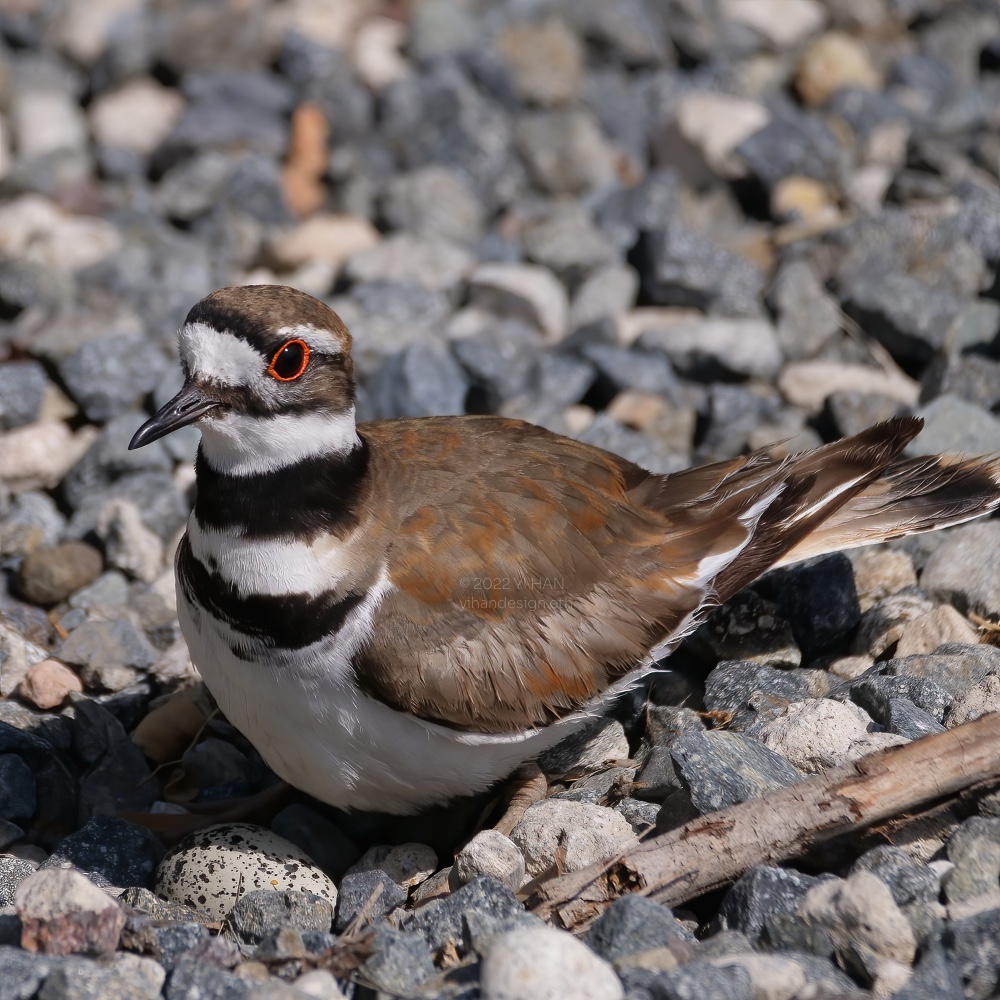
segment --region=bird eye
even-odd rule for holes
[[[296,339],[287,342],[278,349],[271,360],[267,373],[279,381],[291,381],[300,377],[306,369],[310,354],[310,349],[304,341]]]

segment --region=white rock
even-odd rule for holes
[[[793,959],[777,954],[772,954],[743,953],[720,955],[709,959],[708,964],[721,967],[737,966],[745,970],[750,977],[754,1000],[792,1000],[809,995],[807,991],[815,985],[808,979],[802,966]]]
[[[564,286],[548,269],[537,265],[510,263],[485,263],[476,268],[469,277],[470,297],[473,304],[502,315],[513,315],[535,324],[552,341],[558,341],[567,331],[569,311],[567,294]]]
[[[494,829],[485,829],[476,834],[456,855],[452,873],[455,889],[481,875],[489,875],[515,891],[524,882],[526,871],[524,858],[516,845],[506,836]]]
[[[68,90],[45,87],[15,91],[11,111],[11,116],[18,156],[23,161],[61,151],[83,151],[87,144],[86,120],[76,99]]]
[[[165,980],[166,973],[163,967],[157,961],[150,957],[126,951],[117,951],[107,958],[104,964],[108,967],[117,971],[131,982],[141,981],[148,991],[149,997],[159,997]]]
[[[20,257],[59,271],[74,271],[98,262],[119,249],[122,244],[121,235],[113,224],[99,218],[70,215],[59,208],[50,200],[38,194],[25,194],[0,206],[0,253],[13,257]]]
[[[628,344],[640,335],[665,352],[672,361],[684,365],[693,357],[712,357],[729,370],[745,375],[772,378],[780,369],[783,358],[774,328],[770,322],[761,319],[708,317],[683,309],[642,307],[625,315],[619,325],[619,336]]]
[[[135,503],[127,500],[116,499],[107,502],[100,510],[97,520],[97,533],[104,543],[107,563],[146,583],[152,583],[158,578],[163,568],[164,558],[164,545],[158,535],[145,526],[139,509]]]
[[[720,11],[725,18],[748,26],[779,49],[790,47],[822,28],[826,24],[827,15],[824,5],[816,0],[795,0],[794,4],[785,0],[720,0]]]
[[[916,948],[912,927],[895,902],[887,885],[870,872],[861,871],[845,880],[823,881],[809,890],[797,908],[797,916],[807,923],[827,927],[836,943],[858,945],[874,954],[877,958],[912,965]]]
[[[343,1000],[344,996],[332,974],[324,969],[316,969],[299,976],[292,984],[296,990],[316,1000]]]
[[[745,140],[766,126],[771,120],[770,112],[760,103],[744,98],[721,93],[696,91],[683,96],[677,103],[676,120],[679,131],[701,154],[709,168],[720,177],[731,178],[742,176],[747,170],[734,154],[734,150]]]
[[[893,658],[901,658],[912,655],[932,653],[941,645],[948,643],[975,645],[979,643],[979,633],[952,605],[940,605],[940,606],[902,625],[900,637]]]
[[[411,71],[409,63],[401,52],[408,38],[408,27],[403,20],[382,16],[372,16],[365,19],[357,30],[351,52],[351,57],[360,78],[368,87],[377,92],[389,84],[408,75]]]
[[[950,728],[975,720],[988,713],[1000,711],[1000,675],[990,674],[982,679],[953,703],[945,717],[945,725]]]
[[[54,488],[97,439],[98,428],[88,425],[83,427],[74,435],[62,421],[51,421],[32,424],[0,434],[0,479],[14,492],[40,488]]]
[[[155,887],[157,894],[168,900],[192,906],[220,920],[226,916],[241,896],[252,890],[271,889],[278,891],[309,891],[336,904],[337,892],[335,884],[300,848],[269,830],[249,824],[229,823],[206,828],[186,838],[165,856],[158,868]]]
[[[152,78],[140,77],[131,80],[116,90],[100,94],[90,107],[91,126],[96,141],[104,146],[132,151],[145,155],[153,152],[168,135],[183,113],[186,102],[178,90],[165,87]]]
[[[563,870],[569,872],[578,871],[594,863],[606,860],[638,843],[632,827],[622,815],[608,808],[588,803],[550,798],[534,804],[530,807],[512,832],[511,839],[520,849],[525,859],[527,875],[533,878],[548,870],[555,862],[557,849],[564,848]]]
[[[571,997],[575,1000],[622,1000],[624,992],[621,982],[611,966],[569,933],[546,927],[518,929],[499,935],[491,944],[483,961],[481,983],[483,1000],[564,1000]]]
[[[419,843],[407,843],[398,846],[376,845],[371,848],[356,862],[348,869],[348,873],[376,870],[383,871],[399,885],[404,888],[409,888],[420,884],[432,876],[438,867],[436,851],[427,845]]]
[[[893,734],[869,732],[873,720],[857,705],[822,698],[789,704],[775,717],[760,727],[757,738],[804,773],[817,773],[829,767],[859,758],[876,750],[909,742],[906,738]]]
[[[818,412],[832,393],[840,391],[879,395],[913,406],[919,398],[920,384],[899,372],[889,373],[868,366],[830,361],[815,360],[790,363],[785,366],[778,380],[778,386],[788,402],[803,407],[811,412]]]
[[[339,269],[352,255],[374,248],[380,240],[379,233],[368,220],[360,216],[325,214],[316,214],[295,227],[277,235],[270,243],[270,252],[278,263],[285,267],[296,267],[309,262],[321,261]]]
[[[351,256],[346,265],[346,274],[354,281],[386,281],[417,284],[433,290],[448,291],[455,288],[474,267],[475,259],[469,250],[445,240],[418,237],[407,233],[401,233],[387,238],[376,246]]]

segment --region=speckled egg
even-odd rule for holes
[[[240,897],[254,889],[307,890],[336,904],[337,890],[332,880],[296,845],[264,828],[249,824],[232,823],[209,827],[188,836],[164,857],[157,871],[156,892],[168,900],[195,907],[221,921],[227,915]]]

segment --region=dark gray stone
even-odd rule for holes
[[[20,361],[0,364],[0,430],[6,430],[32,423],[37,419],[48,378],[43,367],[35,361]]]
[[[795,667],[801,664],[801,653],[797,647],[789,623],[778,614],[777,606],[751,590],[743,590],[711,615],[696,633],[696,641],[704,642],[719,659],[745,661],[775,667]]]
[[[369,399],[382,419],[463,413],[469,384],[465,374],[455,358],[441,346],[427,343],[415,343],[389,359],[368,384]]]
[[[877,394],[842,391],[830,393],[826,401],[826,406],[840,436],[852,436],[875,424],[910,412],[909,408],[892,398]]]
[[[931,714],[918,707],[906,698],[889,698],[883,724],[888,732],[903,736],[911,741],[942,732],[946,729]]]
[[[681,400],[681,388],[677,377],[668,359],[662,354],[636,350],[630,350],[616,346],[596,343],[584,346],[580,352],[592,362],[608,382],[608,388],[613,392],[629,389],[662,395],[676,402]]]
[[[715,730],[701,733],[690,732],[681,736],[671,747],[671,753],[680,778],[695,808],[702,814],[762,796],[767,792],[800,781],[802,776],[790,763],[763,745],[736,732]]]
[[[926,864],[914,860],[905,850],[889,845],[881,845],[868,851],[856,860],[850,870],[850,874],[862,871],[868,871],[875,875],[888,886],[897,905],[901,907],[913,902],[936,902],[939,894],[939,878]]]
[[[905,699],[926,712],[937,722],[941,722],[952,699],[951,695],[940,685],[928,679],[898,674],[894,665],[895,661],[886,661],[875,665],[851,682],[848,689],[850,698],[868,712],[876,722],[884,726],[888,724],[890,703],[895,699]]]
[[[29,821],[34,815],[36,808],[36,792],[35,781],[32,770],[22,757],[15,754],[2,754],[0,758],[0,818],[11,821]]]
[[[380,989],[393,993],[406,995],[435,974],[435,969],[426,938],[421,934],[410,931],[403,931],[385,926],[377,929],[372,945],[372,951],[362,967],[365,976]]]
[[[122,946],[131,951],[150,955],[166,969],[171,970],[193,950],[209,941],[209,931],[203,924],[195,922],[164,922],[143,917],[129,917],[122,933]]]
[[[758,721],[770,717],[791,703],[803,700],[809,696],[807,681],[800,674],[757,663],[738,661],[723,661],[706,677],[704,703],[707,710],[732,714],[729,727],[739,731]]]
[[[118,817],[98,815],[92,817],[82,828],[62,839],[42,867],[57,867],[67,862],[90,876],[97,874],[113,885],[120,887],[135,886],[152,887],[156,868],[163,851],[154,834],[145,828]]]
[[[780,952],[795,952],[807,954],[826,959],[832,959],[836,952],[836,945],[829,930],[821,925],[804,923],[795,913],[781,912],[766,916],[758,941],[760,946],[769,950]]]
[[[788,622],[806,661],[833,649],[851,635],[860,622],[860,611],[851,561],[841,553],[834,553],[774,572],[767,579],[767,596],[773,596],[781,614]]]
[[[439,951],[447,946],[448,942],[454,942],[459,949],[460,955],[465,946],[464,915],[469,912],[476,912],[481,918],[489,919],[498,924],[527,915],[511,890],[495,879],[484,875],[476,878],[442,900],[436,900],[419,909],[407,926],[407,930],[419,933],[434,951]]]
[[[893,1000],[964,1000],[962,977],[959,970],[941,944],[940,934],[923,946],[910,978],[900,989],[893,994]]]
[[[44,980],[58,961],[47,956],[30,953],[20,948],[7,945],[0,945],[0,1000],[31,1000]]]
[[[294,803],[276,815],[271,824],[272,830],[298,846],[311,858],[337,883],[350,866],[362,856],[362,850],[330,820],[301,803]]]
[[[67,536],[75,539],[82,538],[95,529],[100,511],[109,500],[121,499],[131,501],[139,509],[144,525],[165,540],[171,538],[186,522],[191,507],[175,483],[170,472],[151,470],[122,476],[112,484],[84,496],[75,510],[66,531]]]
[[[656,972],[640,969],[626,969],[620,975],[628,995],[651,1000],[752,1000],[754,994],[750,977],[746,970],[736,965],[719,965],[695,962],[677,969],[663,972]]]
[[[305,931],[329,931],[333,918],[333,905],[327,900],[307,891],[289,891],[253,890],[241,896],[228,916],[228,920],[242,941],[254,944],[259,943],[267,934],[286,925]]]
[[[7,855],[0,855],[0,907],[13,905],[15,892],[19,883],[35,871],[34,866],[16,857]]]
[[[602,957],[611,962],[628,955],[680,941],[693,945],[695,939],[675,918],[669,908],[642,896],[627,895],[616,900],[587,931],[583,938],[584,942]]]
[[[749,261],[719,246],[704,235],[676,219],[663,228],[643,234],[634,258],[638,264],[642,290],[649,300],[658,305],[691,307],[726,316],[758,316],[761,310],[760,301],[765,281],[763,273]]]
[[[757,864],[740,878],[726,893],[713,923],[713,930],[740,930],[754,943],[758,941],[769,916],[782,913],[793,914],[808,890],[818,883],[820,879],[792,870]]]
[[[939,396],[947,394],[976,405],[985,410],[993,410],[1000,402],[1000,361],[977,354],[967,354],[955,355],[943,353],[937,355],[922,375],[920,402],[926,404]]]
[[[205,962],[199,958],[183,958],[168,976],[163,992],[165,1000],[247,1000],[252,988],[252,984],[245,982],[226,970]]]
[[[24,835],[24,830],[16,824],[6,820],[0,820],[0,853],[10,845],[21,839]]]
[[[988,997],[993,997],[1000,988],[1000,908],[983,912],[964,920],[954,921],[946,925],[942,940],[944,952],[957,969],[962,983],[964,996],[970,1000],[984,1000]]]
[[[339,886],[334,930],[338,933],[342,932],[364,908],[367,915],[364,924],[374,924],[383,916],[404,903],[408,893],[385,873],[376,869],[351,873],[344,876]],[[372,896],[381,885],[378,897],[372,902]]]
[[[529,387],[532,392],[555,407],[564,407],[580,401],[594,382],[597,374],[592,365],[580,359],[560,354],[546,352],[539,356],[531,372]]]
[[[72,728],[73,751],[85,764],[94,764],[112,748],[127,740],[127,736],[122,725],[114,715],[105,708],[88,699],[82,699],[75,704]]]
[[[659,807],[655,802],[649,802],[636,798],[626,797],[615,803],[614,807],[617,812],[621,813],[632,826],[637,835],[647,832],[656,824]]]
[[[816,114],[795,111],[786,107],[767,125],[738,146],[736,152],[765,187],[770,188],[789,175],[812,177],[822,180],[834,180],[844,163],[845,152],[823,118]]]
[[[542,339],[536,329],[515,319],[500,319],[488,331],[475,337],[456,340],[452,345],[453,352],[475,385],[485,390],[487,408],[492,412],[498,407],[500,402],[526,392]]]
[[[684,792],[671,753],[671,748],[682,734],[692,731],[701,733],[705,727],[701,719],[693,710],[671,706],[652,705],[648,707],[645,741],[648,745],[639,755],[643,762],[634,782],[633,793],[641,799],[662,803],[667,795]]]

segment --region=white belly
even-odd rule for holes
[[[289,784],[339,808],[407,814],[454,797],[481,791],[582,726],[587,716],[574,716],[543,729],[508,735],[469,734],[425,721],[392,709],[358,690],[349,665],[363,638],[380,595],[372,594],[354,610],[336,636],[295,651],[260,648],[253,661],[237,657],[230,648],[234,639],[247,640],[188,602],[178,587],[178,617],[193,660],[228,720],[250,740],[270,767]]]

